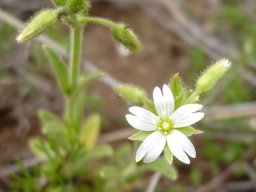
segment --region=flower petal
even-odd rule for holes
[[[184,134],[177,130],[173,130],[174,137],[176,138],[179,143],[180,147],[190,156],[193,158],[197,157],[196,156],[196,152],[194,147],[190,140],[184,135]]]
[[[190,161],[187,155],[183,150],[181,145],[180,144],[180,143],[176,137],[175,131],[172,132],[172,133],[167,136],[167,140],[168,146],[170,150],[175,157],[182,162],[186,164],[190,164]]]
[[[159,143],[155,143],[153,148],[149,151],[148,152],[144,158],[143,162],[148,163],[152,162],[158,158],[164,149],[166,142],[166,137],[167,136],[163,135],[162,136],[158,142]]]
[[[152,122],[154,125],[158,119],[158,117],[150,111],[145,109],[141,107],[135,106],[132,107],[131,108],[130,106],[129,111],[140,119],[143,119],[149,121],[147,122]]]
[[[184,105],[178,108],[171,116],[172,119],[174,120],[178,118],[184,114],[186,114],[193,113],[202,109],[203,105],[199,104],[186,104],[188,105]]]
[[[162,103],[163,99],[163,97],[161,91],[159,87],[155,87],[153,91],[153,98],[155,107],[157,112],[159,116],[162,116],[162,114],[164,110]]]
[[[158,142],[159,142],[162,136],[162,134],[158,131],[156,131],[154,132],[147,137],[145,139],[141,144],[138,149],[136,153],[136,162],[140,161],[149,151],[153,149]]]
[[[171,91],[167,85],[164,85],[163,88],[163,95],[159,87],[156,87],[153,92],[154,106],[155,104],[156,110],[157,112],[160,117],[169,117],[172,112],[173,112],[174,106],[174,102],[173,95]]]
[[[126,117],[126,119],[131,126],[139,130],[146,131],[152,131],[156,130],[156,125],[149,121],[146,120],[148,119],[141,119],[133,115],[129,114],[127,114]]]
[[[204,117],[204,113],[200,112],[196,112],[198,113],[186,114],[184,114],[178,118],[174,120],[174,128],[184,127],[189,126],[199,121]]]
[[[174,105],[175,105],[174,101],[174,97],[169,87],[165,84],[163,86],[163,96],[165,101],[165,105],[167,112],[167,114],[166,114],[168,117],[173,113],[174,109]]]

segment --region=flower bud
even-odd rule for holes
[[[137,37],[132,30],[127,27],[126,25],[122,24],[117,24],[119,25],[115,25],[112,29],[112,35],[116,41],[117,40],[120,43],[125,47],[131,51],[133,52],[137,52],[141,50],[141,45]]]
[[[19,35],[16,40],[20,43],[23,43],[29,40],[34,38],[42,33],[50,27],[54,25],[57,21],[57,17],[60,9],[52,10],[48,9],[40,11],[36,16],[35,15],[32,19]]]
[[[196,84],[196,90],[200,92],[206,92],[212,89],[220,78],[222,78],[224,74],[228,71],[231,65],[231,63],[229,60],[225,59],[222,59],[218,61],[213,65],[208,68],[208,69],[203,72],[201,76],[198,80]]]
[[[126,102],[139,105],[142,105],[147,97],[146,96],[146,92],[144,90],[133,85],[126,84],[123,84],[119,85],[114,88],[117,93],[118,93],[120,97],[124,99]]]

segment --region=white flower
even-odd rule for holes
[[[204,113],[198,112],[203,106],[199,104],[187,104],[180,107],[174,111],[175,106],[174,99],[173,95],[170,89],[167,85],[163,85],[162,93],[159,87],[156,87],[153,92],[153,96],[154,104],[156,109],[157,115],[141,107],[135,106],[129,108],[129,111],[133,114],[127,114],[126,117],[127,120],[130,125],[135,128],[142,131],[151,131],[152,133],[146,137],[139,147],[136,153],[136,162],[142,160],[146,163],[152,162],[157,159],[165,148],[166,142],[170,150],[175,157],[184,163],[189,164],[190,162],[188,155],[193,158],[197,157],[195,149],[193,145],[190,140],[178,129],[184,127],[189,126],[199,121],[204,117]]]

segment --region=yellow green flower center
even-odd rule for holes
[[[174,124],[174,122],[169,118],[161,118],[158,122],[157,127],[158,125],[158,130],[164,134],[167,135],[172,132]]]

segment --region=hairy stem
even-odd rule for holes
[[[107,27],[111,29],[116,25],[118,24],[116,24],[110,20],[104,18],[96,17],[81,17],[77,19],[79,20],[78,21],[81,23],[88,23],[99,24]]]
[[[83,31],[81,26],[74,26],[72,27],[71,28],[71,34],[70,41],[71,39],[70,57],[70,89],[71,93],[73,92],[77,85],[79,73],[80,67],[81,58],[82,40],[82,33]]]

